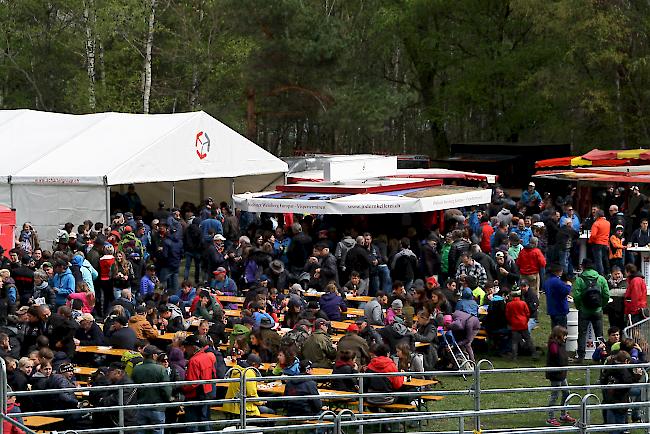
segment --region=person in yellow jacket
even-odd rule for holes
[[[245,361],[239,360],[231,371],[230,378],[240,378],[247,367],[259,369],[262,363],[261,359],[258,355],[251,353]],[[260,416],[260,414],[270,414],[275,413],[273,410],[263,405],[263,401],[246,401],[246,414],[249,416]],[[224,399],[240,398],[240,382],[230,382]],[[258,398],[257,385],[257,381],[246,381],[246,398]],[[240,403],[226,403],[223,405],[224,411],[229,413],[240,414]],[[246,372],[246,378],[253,378],[257,376],[256,372],[251,369]]]

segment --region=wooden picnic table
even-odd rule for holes
[[[74,371],[75,375],[86,376],[91,376],[93,373],[97,371],[97,368],[88,367],[82,366],[75,366]]]
[[[362,302],[370,302],[375,297],[367,296],[347,296],[345,301]]]
[[[232,303],[239,304],[243,304],[245,300],[245,297],[231,296],[221,295],[223,296],[216,296],[217,300],[221,302]]]
[[[76,346],[76,353],[90,353],[120,357],[128,350],[122,349],[115,349],[109,346]]]
[[[39,416],[25,416],[22,417],[24,425],[30,428],[40,428],[56,423],[61,422],[65,419],[59,417]]]

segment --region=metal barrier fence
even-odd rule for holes
[[[647,354],[649,349],[650,331],[650,318],[646,318],[623,329],[623,335],[624,337],[633,339],[637,344],[639,344],[643,351]]]
[[[497,376],[542,374],[558,368],[521,368],[495,369],[488,360],[480,360],[472,370],[382,374],[364,373],[349,375],[314,375],[262,377],[257,369],[249,368],[235,378],[228,378],[233,371],[229,370],[226,378],[207,381],[190,381],[86,387],[7,393],[5,363],[0,357],[0,417],[30,434],[35,432],[14,419],[15,415],[7,413],[7,397],[40,397],[64,392],[113,391],[118,394],[118,405],[109,407],[91,407],[74,409],[25,412],[18,416],[53,416],[90,415],[101,417],[108,412],[118,413],[116,427],[78,429],[64,432],[80,434],[124,433],[156,428],[167,428],[191,431],[220,432],[227,426],[232,434],[298,431],[302,430],[339,433],[351,430],[363,434],[366,426],[383,426],[391,424],[404,424],[403,432],[407,432],[411,423],[420,427],[444,420],[457,420],[454,431],[418,431],[439,434],[472,432],[491,433],[546,433],[569,432],[586,433],[638,428],[650,433],[650,410],[648,372],[650,364],[568,366],[560,369],[581,374],[583,384],[564,387],[541,386],[535,387],[483,388],[480,381],[489,376]],[[230,399],[214,399],[153,404],[125,404],[126,390],[202,384],[226,385],[239,382],[239,391],[246,391],[247,382],[265,383],[282,381],[289,379],[310,379],[323,382],[339,378],[358,380],[359,392],[342,395],[333,393],[303,396],[299,399],[319,398],[333,403],[329,409],[316,416],[277,416],[272,418],[252,417],[246,414],[246,403],[281,403],[297,398],[293,396],[275,396],[251,397],[242,392]],[[214,406],[227,403],[238,403],[241,411],[231,419],[132,426],[125,426],[125,413],[131,410],[164,409],[181,405],[186,408],[203,405]],[[389,394],[364,392],[368,379],[379,377],[403,376],[423,378],[467,377],[467,388],[426,390],[417,389]],[[552,427],[538,426],[515,428],[483,429],[481,418],[501,415],[545,413],[550,410],[559,411],[564,410],[579,411],[575,426]],[[617,404],[602,404],[595,392],[611,389],[629,388],[631,385],[602,385],[597,382],[601,369],[628,369],[633,368],[643,369],[642,380],[634,386],[640,389],[640,397],[636,402]],[[499,408],[483,408],[482,398],[496,395],[537,393],[564,390],[574,391],[564,403],[552,407],[546,406]],[[637,407],[641,412],[641,422],[618,426],[591,423],[591,411]],[[433,394],[444,397],[472,397],[473,408],[450,411],[435,411],[428,409],[423,397]],[[367,413],[367,399],[388,396],[408,401],[418,401],[419,408],[401,412],[393,411],[390,405],[384,407],[384,413]],[[466,419],[471,420],[471,427],[466,430]],[[3,434],[3,428],[0,422],[0,434]]]

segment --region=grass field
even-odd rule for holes
[[[531,367],[545,367],[546,343],[551,330],[550,319],[546,314],[545,297],[540,295],[539,326],[532,332],[535,345],[543,349],[545,353],[535,360],[531,357],[522,357],[516,362],[504,358],[492,357],[484,351],[477,352],[476,359],[488,358],[496,368]],[[520,393],[481,395],[481,409],[499,408],[532,407],[547,406],[550,393],[546,392],[533,393],[529,392],[518,392]],[[549,381],[545,379],[543,373],[481,375],[481,389],[550,386]],[[482,429],[510,428],[544,426],[547,418],[547,412],[518,414],[514,413],[481,418]],[[440,411],[474,410],[474,401],[472,396],[450,396],[441,401],[428,404],[431,411]],[[472,386],[472,379],[441,377],[441,383],[436,386],[436,390],[450,390],[467,389]],[[430,431],[458,430],[458,419],[444,419],[432,422],[420,429]],[[585,374],[582,372],[569,372],[569,385],[585,385]],[[592,423],[602,423],[601,411],[592,411],[590,419]],[[465,419],[465,429],[471,432],[474,422],[470,417]],[[598,381],[598,372],[591,372],[591,383]],[[578,411],[574,411],[572,415],[578,419]],[[606,316],[604,330],[609,326]],[[583,395],[585,391],[575,391]],[[632,432],[643,432],[640,430]],[[600,396],[600,392],[595,393]]]

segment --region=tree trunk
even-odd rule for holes
[[[257,129],[256,121],[255,106],[255,91],[251,86],[247,90],[247,136],[250,140],[255,142],[256,133]]]
[[[155,22],[155,16],[157,0],[150,0],[150,13],[148,23],[148,30],[147,34],[144,67],[143,101],[143,113],[149,113],[152,76],[152,67],[151,63],[152,59],[152,51]]]
[[[92,112],[96,112],[96,94],[95,85],[96,81],[95,64],[95,42],[93,34],[93,29],[91,23],[91,13],[95,16],[94,5],[94,0],[84,1],[84,19],[86,38],[85,46],[86,54],[87,72],[89,81],[88,84],[88,89],[89,107]]]

